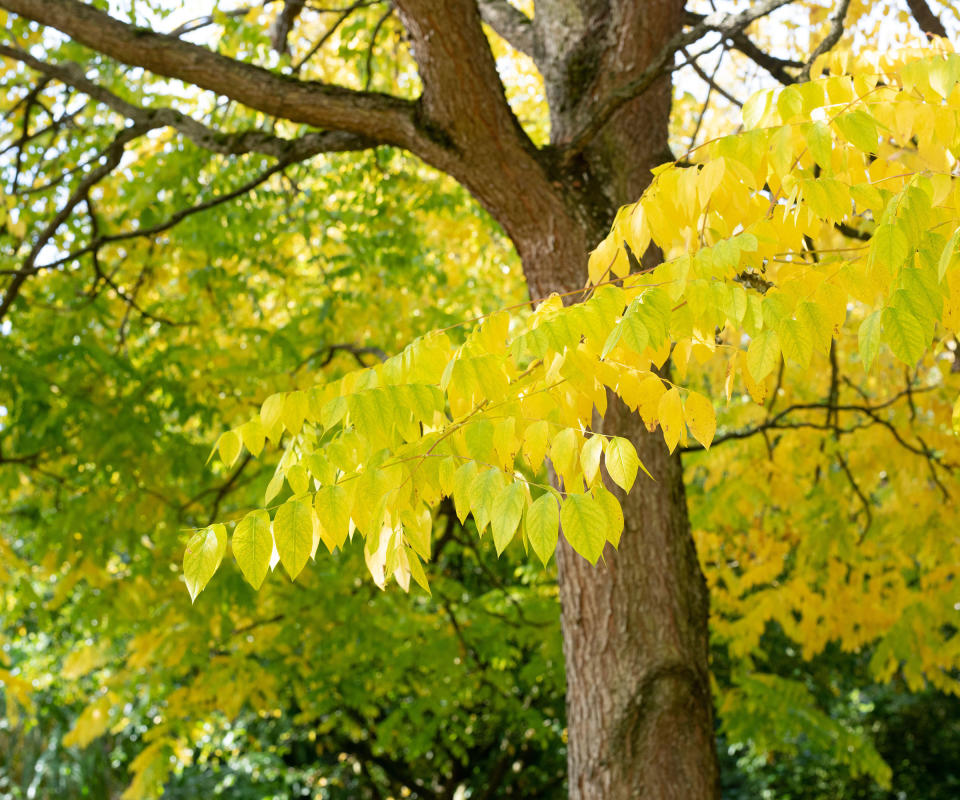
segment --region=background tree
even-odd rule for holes
[[[664,75],[677,51],[714,29],[789,82],[793,65],[769,58],[744,36],[748,24],[777,5],[767,3],[735,17],[686,17],[680,8],[595,7],[538,9],[532,23],[502,4],[484,4],[489,21],[519,48],[532,54],[544,79],[551,112],[551,145],[537,150],[509,110],[474,5],[452,3],[428,13],[414,4],[400,9],[425,92],[417,103],[287,80],[209,54],[201,49],[112,21],[78,3],[64,2],[35,7],[5,2],[6,7],[50,24],[107,55],[221,93],[261,111],[328,129],[322,134],[305,134],[291,144],[271,133],[217,133],[175,113],[147,113],[129,101],[105,93],[88,77],[60,64],[39,61],[21,48],[3,51],[46,76],[68,84],[135,122],[106,146],[103,165],[87,173],[65,199],[52,186],[47,201],[61,210],[48,230],[41,231],[4,292],[3,311],[9,310],[31,277],[52,263],[37,261],[45,245],[70,249],[69,216],[79,207],[89,212],[87,256],[116,241],[97,231],[96,194],[88,190],[112,168],[122,168],[126,142],[159,126],[172,126],[202,146],[229,153],[250,149],[280,157],[274,172],[315,152],[362,148],[383,143],[405,147],[460,181],[488,208],[517,246],[532,293],[577,291],[584,283],[586,250],[605,235],[619,205],[636,198],[648,180],[648,169],[666,158],[669,88]],[[648,436],[639,418],[616,405],[602,430],[633,438],[643,462],[660,479],[629,496],[626,508],[627,528],[618,555],[609,554],[606,569],[593,569],[562,546],[559,557],[568,665],[572,792],[616,796],[643,781],[652,795],[709,796],[716,781],[712,716],[706,666],[706,597],[688,528],[678,457],[669,457],[659,438]],[[101,281],[123,302],[141,314],[127,289],[106,272]],[[153,226],[141,219],[135,235],[122,234],[121,242],[166,232],[168,219]],[[235,53],[257,53],[255,32],[241,26]],[[626,640],[612,647],[606,634],[607,624]],[[14,237],[22,223],[19,215],[9,220]],[[27,459],[33,451],[17,449],[15,459]],[[608,758],[615,743],[623,747],[617,758]],[[100,284],[102,269],[92,257]]]

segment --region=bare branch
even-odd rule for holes
[[[379,17],[372,31],[369,45],[367,51],[365,61],[365,80],[364,89],[369,91],[373,76],[372,67],[374,52],[378,35],[381,29],[394,10],[393,5],[389,4],[386,11]]]
[[[789,68],[800,68],[804,66],[803,62],[787,59],[783,59],[769,54],[761,49],[741,30],[728,35],[729,40],[733,48],[749,58],[764,69],[781,84],[788,85],[797,82],[796,78],[786,71]],[[688,11],[685,14],[688,25],[695,25],[703,21],[707,16]]]
[[[169,32],[169,36],[180,37],[216,23],[212,15],[202,16],[183,23],[175,29]],[[230,17],[235,17],[244,16],[255,7],[251,6],[248,6],[220,12],[225,16]]]
[[[717,67],[714,71],[714,75],[708,75],[700,66],[697,61],[698,56],[691,57],[685,48],[681,48],[681,51],[687,59],[686,64],[690,66],[695,72],[708,86],[708,97],[704,105],[705,108],[709,100],[709,93],[715,91],[731,103],[738,107],[742,107],[743,103],[727,91],[715,81],[716,72],[722,59],[723,52],[719,61],[718,59]],[[695,140],[696,132],[693,137]]]
[[[172,214],[164,221],[153,226],[114,234],[107,234],[94,238],[86,245],[54,261],[41,265],[29,264],[18,270],[4,272],[0,270],[0,274],[12,274],[15,280],[43,271],[53,269],[75,260],[87,254],[100,250],[104,245],[137,238],[149,238],[172,228],[183,220],[191,216],[237,198],[251,191],[274,175],[290,166],[290,161],[280,161],[234,190],[225,193],[193,206],[178,211]]]
[[[287,54],[287,40],[294,23],[300,14],[305,4],[305,0],[285,0],[283,8],[276,18],[270,32],[272,46],[278,53]]]
[[[357,9],[370,3],[360,0],[357,0],[341,11],[338,17],[321,37],[301,59],[291,68],[296,75],[302,68],[322,47],[333,35],[343,22]],[[284,11],[292,5],[288,2]],[[276,48],[276,41],[274,45]]]
[[[828,33],[812,52],[800,73],[799,81],[809,81],[811,67],[818,57],[830,51],[837,43],[843,34],[846,15],[850,4],[850,0],[842,0],[832,20],[831,28]]]
[[[62,223],[68,219],[76,206],[84,199],[90,188],[107,175],[120,164],[127,144],[147,132],[152,127],[136,124],[119,132],[106,152],[104,163],[90,171],[79,183],[62,207],[39,235],[26,257],[23,268],[15,272],[0,301],[0,321],[4,318],[27,278],[39,270],[35,265],[38,255],[53,237]]]
[[[532,20],[506,0],[479,0],[478,5],[482,19],[502,38],[515,49],[529,56],[536,62],[540,56],[540,49],[535,29]]]
[[[364,361],[363,356],[370,355],[382,362],[387,361],[387,355],[381,348],[374,346],[361,346],[348,343],[337,343],[320,348],[311,353],[302,360],[293,371],[295,373],[312,361],[323,356],[323,359],[320,364],[320,368],[327,366],[333,359],[337,352],[344,352],[352,354],[360,367],[370,366]]]

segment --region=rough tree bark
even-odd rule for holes
[[[533,297],[582,288],[588,251],[606,234],[619,206],[637,199],[649,181],[651,167],[671,157],[666,144],[671,90],[666,76],[649,81],[649,68],[683,29],[682,0],[539,0],[532,21],[501,0],[396,0],[423,82],[423,97],[417,102],[286,79],[173,38],[136,30],[76,0],[0,0],[0,6],[58,29],[108,56],[216,91],[267,113],[403,147],[459,180],[492,213],[515,243]],[[608,547],[600,566],[591,566],[562,544],[557,553],[568,688],[570,798],[620,800],[625,798],[710,800],[719,796],[707,658],[708,597],[690,533],[679,457],[667,454],[661,436],[648,434],[638,416],[613,403],[602,430],[631,438],[656,481],[641,478],[624,503],[626,527],[618,552]],[[545,80],[551,118],[551,147],[537,150],[510,111],[481,24],[480,13],[501,35],[534,58]],[[643,93],[605,112],[629,84],[646,83]],[[590,124],[599,112],[609,116],[600,126]]]

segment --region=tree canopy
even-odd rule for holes
[[[585,287],[527,301],[510,239],[455,181],[394,147],[370,148],[362,134],[310,129],[286,108],[275,119],[98,57],[72,39],[10,16],[4,44],[4,214],[0,351],[0,484],[5,495],[0,564],[5,586],[0,674],[8,715],[1,733],[11,766],[29,738],[129,766],[128,799],[173,792],[192,766],[230,764],[226,780],[331,796],[500,796],[559,796],[564,778],[563,670],[552,557],[562,536],[589,563],[610,560],[624,528],[623,501],[634,485],[659,479],[629,438],[603,424],[607,407],[621,401],[684,460],[692,530],[710,591],[713,685],[724,739],[755,754],[812,752],[885,788],[896,778],[868,731],[825,700],[812,665],[842,663],[863,682],[958,694],[956,492],[959,417],[960,225],[956,163],[960,155],[960,58],[946,45],[878,52],[822,49],[798,81],[754,93],[742,108],[742,130],[725,136],[726,114],[703,119],[685,94],[675,100],[675,124],[694,146],[658,167],[645,194],[619,210],[609,234],[588,257]],[[329,38],[303,35],[284,56],[269,49],[283,27],[282,11],[269,30],[259,6],[190,23],[219,26],[218,52],[283,65],[304,77],[415,99],[418,76],[391,5],[372,3],[341,10]],[[538,145],[548,136],[532,65],[494,37],[512,106]],[[376,110],[404,148],[399,105]],[[325,42],[337,59],[310,60]]]

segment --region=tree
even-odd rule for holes
[[[585,252],[599,240],[589,275],[595,285],[607,282],[610,268],[623,288],[603,287],[569,312],[549,303],[528,323],[526,339],[514,339],[530,386],[566,403],[566,424],[549,446],[554,467],[568,489],[587,465],[591,484],[597,478],[598,445],[583,441],[573,422],[584,418],[583,400],[551,393],[539,361],[585,338],[590,371],[570,360],[564,379],[586,374],[587,422],[593,407],[610,410],[591,429],[609,440],[603,447],[609,478],[628,490],[639,462],[658,479],[620,497],[626,527],[621,539],[607,494],[568,494],[558,512],[548,492],[533,519],[568,522],[558,555],[567,665],[571,792],[575,796],[625,797],[640,784],[650,796],[713,797],[717,777],[707,659],[707,595],[690,534],[678,453],[685,423],[705,446],[713,437],[711,404],[692,394],[686,400],[641,364],[648,343],[659,367],[665,363],[676,317],[669,292],[649,285],[669,270],[716,268],[724,286],[745,271],[709,319],[686,319],[687,333],[742,324],[748,309],[775,308],[745,325],[754,338],[738,369],[755,397],[783,351],[788,361],[804,362],[825,345],[823,322],[838,315],[835,295],[800,302],[811,320],[794,317],[797,296],[786,309],[758,297],[771,287],[759,268],[774,261],[775,245],[796,244],[780,230],[769,232],[774,246],[748,230],[763,167],[750,159],[770,142],[748,134],[701,151],[715,157],[700,168],[660,171],[656,190],[619,218],[616,209],[640,196],[652,167],[671,158],[667,150],[668,72],[676,52],[714,29],[788,83],[791,68],[810,70],[763,54],[744,34],[748,24],[783,3],[760,4],[736,16],[687,17],[679,6],[649,8],[628,4],[541,7],[532,21],[502,3],[480,4],[491,25],[537,62],[551,110],[551,145],[537,149],[507,105],[475,3],[399,4],[424,90],[417,102],[279,77],[178,40],[131,27],[77,2],[60,0],[37,8],[31,3],[3,2],[4,7],[57,29],[114,59],[210,89],[267,114],[325,129],[288,142],[266,132],[219,133],[175,112],[148,112],[93,85],[88,76],[7,46],[1,53],[71,85],[133,121],[106,150],[106,162],[78,185],[10,279],[0,313],[10,310],[31,276],[44,269],[37,256],[76,207],[93,202],[86,190],[121,162],[126,142],[158,125],[171,126],[201,145],[229,153],[251,150],[279,157],[278,167],[315,153],[391,144],[409,150],[462,183],[498,220],[517,248],[532,296],[578,294],[586,276]],[[503,315],[490,318],[452,361],[446,342],[427,339],[387,366],[407,378],[421,356],[428,373],[441,358],[454,374],[430,376],[447,391],[406,398],[428,427],[448,404],[458,429],[473,429],[471,462],[510,461],[512,438],[492,433],[484,413],[467,426],[455,420],[481,406],[503,382],[475,363],[507,343]],[[397,445],[364,402],[390,399],[376,394],[371,371],[313,395],[296,392],[264,405],[260,424],[220,438],[220,454],[227,464],[237,459],[241,440],[255,453],[262,433],[278,435],[277,422],[297,436],[306,416],[333,431],[347,410],[366,443]],[[813,126],[808,148],[781,135],[774,174],[786,187],[791,166],[827,174],[803,173],[804,186],[788,198],[808,210],[810,226],[791,233],[819,238],[823,221],[851,226],[841,206],[850,199],[825,152],[834,138],[864,155],[871,123],[856,116],[858,108],[829,129]],[[939,312],[921,314],[892,306],[866,326],[864,356],[873,354],[883,334],[903,361],[918,361]],[[699,233],[700,261],[671,259],[659,272],[650,272],[684,227],[721,185],[743,203],[735,238],[728,211]],[[436,474],[436,483],[482,517],[505,489],[487,468],[479,501],[473,499],[472,474]],[[283,563],[296,573],[313,545],[309,506],[283,505],[292,539],[278,546]],[[894,219],[912,220],[909,235],[891,222],[880,238],[890,257],[932,252],[938,242],[915,242],[922,215],[894,212]],[[203,529],[189,550],[187,569],[194,595],[209,576],[209,564],[194,557],[200,547],[219,561],[225,530]],[[596,569],[566,544],[581,531],[578,549],[596,561],[605,543],[594,535],[599,519],[620,546]],[[603,372],[610,352],[646,381],[627,387]],[[776,109],[808,114],[823,100],[788,90]],[[685,350],[673,352],[674,370],[683,370],[689,354],[711,348],[703,334],[680,337]],[[294,492],[308,476],[294,455],[280,463]],[[528,540],[542,555],[549,525],[530,525],[532,504],[526,512]],[[654,413],[634,415],[622,401],[606,398],[606,387],[635,408],[657,393]],[[354,520],[370,544],[379,536],[375,504],[370,519]],[[754,103],[750,123],[789,121]],[[880,218],[889,197],[852,198]],[[825,405],[830,429],[840,433],[836,395]],[[820,51],[836,43],[845,14],[839,13]],[[642,256],[641,280],[624,280],[634,254]],[[395,547],[379,557],[403,559],[415,570],[416,556]],[[624,304],[629,308],[610,343],[606,337]],[[671,448],[645,427],[659,422]],[[796,425],[780,416],[755,428]],[[600,336],[583,309],[599,312]],[[701,205],[671,202],[692,192]],[[404,521],[412,536],[420,518]],[[383,487],[365,486],[364,500]],[[327,537],[339,543],[343,526]],[[367,411],[371,428],[356,421]],[[705,303],[688,304],[699,316]]]

